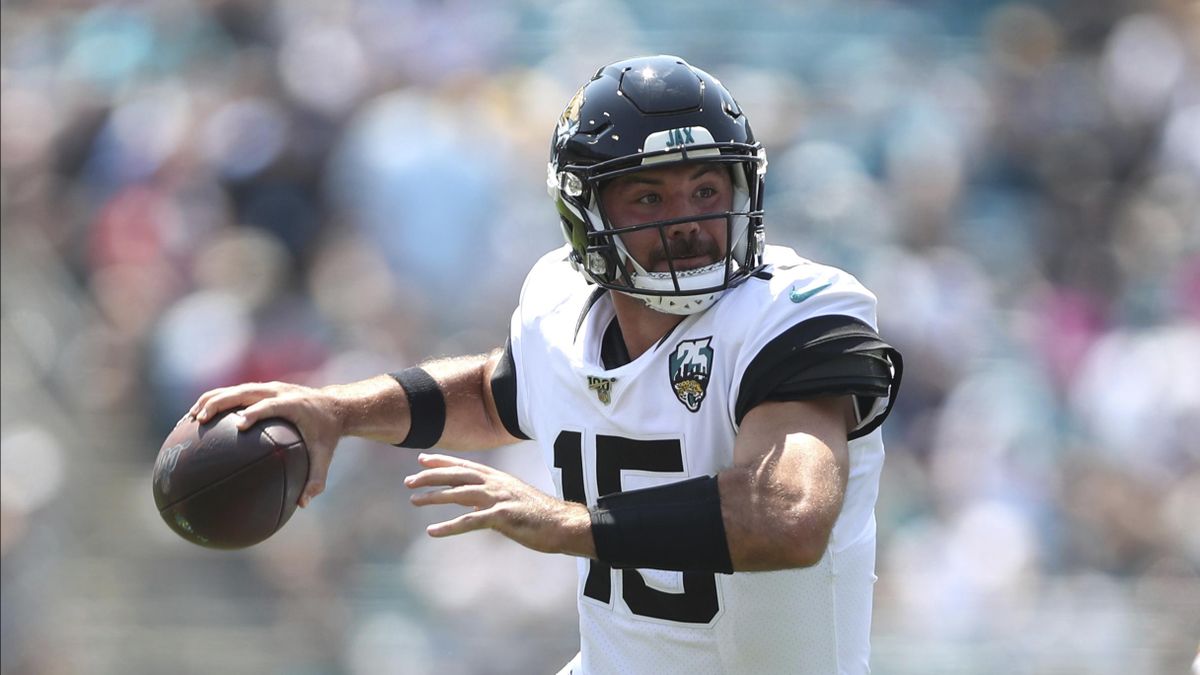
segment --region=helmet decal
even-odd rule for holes
[[[685,146],[696,145],[711,145],[715,143],[712,135],[706,128],[697,126],[676,128],[655,132],[646,137],[643,147],[645,153],[667,150],[679,150],[691,158],[719,155],[721,151],[713,147],[694,151],[688,154]],[[669,154],[649,155],[642,160],[642,165],[649,165],[679,159]]]
[[[584,91],[587,85],[584,85],[576,92],[563,111],[559,118],[556,128],[555,134],[558,142],[563,142],[578,131],[579,123],[579,113],[584,101]]]

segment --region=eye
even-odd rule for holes
[[[647,193],[637,198],[635,201],[640,204],[647,205],[654,205],[660,203],[661,197],[656,193]]]
[[[715,196],[718,192],[716,188],[708,186],[706,186],[698,189],[696,192],[697,197],[704,199],[709,199]]]

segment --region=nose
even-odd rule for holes
[[[664,228],[666,237],[669,239],[688,238],[692,237],[699,233],[700,229],[698,221],[694,220],[673,224]]]
[[[699,215],[701,211],[684,199],[672,200],[671,207],[666,215],[668,220],[690,218],[665,227],[664,232],[668,238],[673,238],[693,235],[700,230],[699,220],[691,217]]]

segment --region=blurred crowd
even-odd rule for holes
[[[562,238],[543,181],[553,122],[570,95],[600,64],[639,53],[672,52],[719,76],[739,100],[769,152],[767,239],[853,272],[878,294],[881,332],[907,356],[904,390],[885,432],[888,454],[880,503],[875,668],[879,673],[1183,673],[1200,642],[1200,6],[1190,0],[661,2],[405,0],[59,0],[0,4],[0,211],[3,242],[2,516],[4,672],[551,673],[575,652],[574,566],[483,533],[434,543],[422,531],[439,513],[415,513],[398,484],[416,465],[411,453],[361,441],[342,444],[327,493],[264,546],[228,555],[188,547],[156,519],[148,477],[160,440],[201,391],[235,382],[278,379],[324,385],[397,369],[435,355],[481,352],[502,344],[524,272]],[[484,457],[550,489],[536,452],[521,444]]]

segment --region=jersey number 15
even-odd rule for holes
[[[637,569],[613,570],[609,564],[590,559],[590,568],[584,584],[584,595],[605,604],[611,603],[612,579],[615,572],[622,573],[622,599],[635,615],[684,623],[702,624],[710,622],[718,613],[719,607],[715,574],[708,572],[686,572],[682,573],[683,593],[672,593],[650,588]],[[680,473],[684,468],[681,442],[677,439],[655,440],[639,440],[607,435],[596,435],[596,483],[600,496],[622,491],[621,470]],[[554,465],[561,470],[564,499],[586,504],[581,431],[562,431],[554,442]]]

